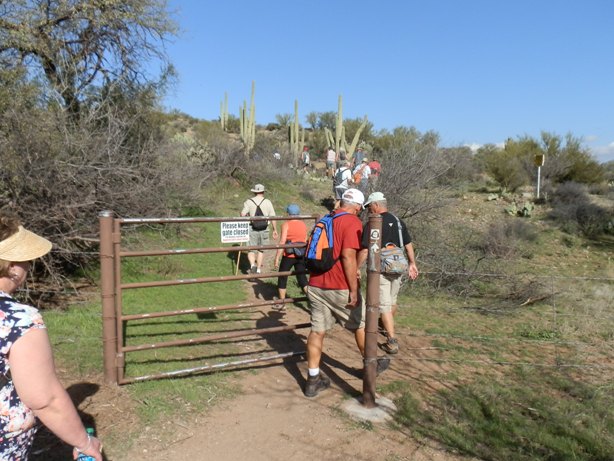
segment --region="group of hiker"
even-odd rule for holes
[[[376,160],[367,158],[366,153],[362,147],[358,147],[350,160],[347,157],[345,151],[341,150],[337,153],[330,145],[325,152],[326,170],[326,177],[333,179],[333,192],[337,201],[339,200],[344,191],[352,187],[360,190],[365,194],[375,189],[381,172],[381,164]],[[301,155],[302,172],[308,173],[311,166],[311,155],[308,146],[305,146]]]
[[[276,250],[274,263],[280,272],[295,271],[300,289],[307,295],[310,309],[311,329],[307,341],[308,374],[304,391],[305,396],[313,397],[330,386],[330,379],[319,370],[325,334],[338,322],[353,333],[360,353],[364,358],[366,305],[360,290],[361,269],[367,260],[370,231],[368,222],[363,224],[360,217],[364,209],[382,216],[380,290],[380,322],[386,341],[379,347],[388,354],[398,354],[399,345],[394,326],[394,316],[397,310],[397,298],[404,274],[413,280],[419,276],[411,237],[404,222],[388,211],[388,202],[383,192],[373,191],[365,200],[365,193],[348,181],[345,188],[335,187],[337,202],[332,212],[318,221],[310,235],[304,221],[298,218],[301,208],[295,203],[285,207],[289,218],[284,221],[278,234],[275,220],[270,220],[274,240],[282,245],[297,244]],[[245,201],[241,215],[270,217],[275,216],[274,206],[265,195],[265,187],[258,183],[250,190],[254,195]],[[258,223],[268,224],[266,219],[251,220],[250,247],[269,244],[269,229]],[[263,261],[263,250],[255,249],[249,251],[250,273],[256,274],[261,272]],[[278,309],[284,309],[288,276],[279,276],[278,281]],[[376,374],[381,373],[389,367],[390,359],[386,356],[377,357]],[[368,169],[368,162],[364,154],[356,167]]]

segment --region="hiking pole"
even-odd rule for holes
[[[376,389],[377,349],[379,309],[380,300],[379,296],[380,274],[380,257],[382,222],[382,218],[380,214],[369,214],[368,218],[369,240],[367,267],[367,297],[366,302],[365,349],[363,383],[363,406],[367,408],[372,408],[376,407],[375,397]]]

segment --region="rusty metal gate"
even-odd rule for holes
[[[129,251],[123,248],[121,229],[124,225],[182,224],[195,223],[215,223],[258,220],[263,218],[254,217],[152,218],[143,219],[133,218],[115,218],[110,210],[99,214],[100,232],[101,294],[102,300],[104,375],[107,382],[119,385],[153,379],[180,376],[230,367],[277,359],[304,354],[304,350],[287,352],[247,359],[194,367],[173,371],[130,377],[125,376],[126,354],[137,351],[206,343],[219,340],[283,332],[310,327],[309,323],[232,331],[195,338],[127,346],[124,335],[126,323],[146,319],[233,310],[272,305],[279,302],[274,300],[261,300],[237,304],[127,315],[123,313],[123,291],[138,288],[163,287],[191,284],[222,282],[236,280],[296,275],[294,271],[207,277],[148,282],[126,283],[122,282],[122,258],[198,254],[226,252],[242,252],[255,249],[264,250],[273,250],[284,248],[300,247],[300,244],[270,245],[256,247],[242,246],[207,248],[173,249],[142,251]],[[291,303],[305,301],[307,297],[285,298],[285,303]],[[318,216],[300,215],[291,218],[316,221]],[[291,219],[288,217],[270,217],[265,219],[278,221]]]

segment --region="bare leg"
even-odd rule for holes
[[[355,340],[359,350],[362,356],[364,357],[365,349],[365,330],[364,328],[360,328],[356,330],[355,331]]]
[[[257,268],[260,269],[262,268],[263,261],[264,255],[264,253],[259,251],[257,254]]]
[[[381,317],[382,323],[387,334],[389,338],[394,338],[395,336],[394,321],[392,312],[388,312],[384,313],[381,313]]]
[[[308,368],[314,369],[319,368],[322,352],[323,343],[325,332],[315,332],[312,330],[309,335],[307,341],[307,356]]]
[[[256,265],[256,254],[253,252],[249,252],[248,255],[248,260],[250,264],[250,268],[251,267]]]

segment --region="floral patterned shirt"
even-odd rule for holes
[[[37,429],[36,419],[32,411],[24,405],[17,394],[10,377],[0,388],[0,460],[26,461]],[[0,377],[6,376],[9,371],[8,353],[13,344],[30,329],[40,329],[45,327],[42,317],[36,308],[19,303],[6,293],[0,291]]]

